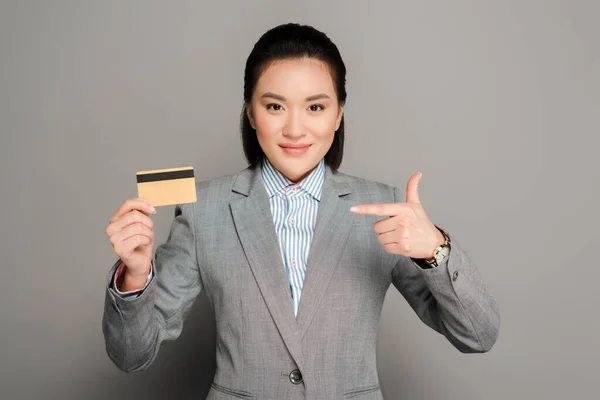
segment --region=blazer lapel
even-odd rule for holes
[[[343,175],[335,174],[327,167],[317,218],[308,260],[306,273],[301,295],[297,319],[298,332],[300,341],[306,332],[321,302],[347,243],[354,219],[349,209],[353,205],[349,196],[350,188],[345,181]]]
[[[241,195],[230,202],[230,206],[235,226],[241,243],[253,274],[261,293],[275,323],[290,353],[302,371],[303,360],[293,307],[289,283],[285,271],[272,218],[268,196],[261,178],[261,168],[259,166],[253,169],[246,169],[239,174],[232,190]]]

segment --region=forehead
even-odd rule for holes
[[[317,93],[326,93],[334,96],[335,94],[333,82],[330,70],[327,64],[319,60],[312,58],[279,60],[272,63],[265,69],[259,78],[257,84],[255,91],[259,95],[265,92],[273,92],[287,97],[295,94],[299,96],[310,95]]]

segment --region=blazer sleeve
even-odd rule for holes
[[[128,372],[146,369],[156,358],[162,341],[176,339],[181,333],[184,321],[195,299],[203,287],[196,252],[195,203],[176,205],[174,218],[167,241],[156,248],[152,268],[155,272],[155,276],[141,294],[136,298],[127,300],[118,295],[110,284],[115,271],[122,261],[117,261],[108,274],[102,327],[107,354],[117,367]]]
[[[448,234],[451,244],[451,249],[448,259],[436,268],[422,269],[409,258],[401,255],[392,272],[392,283],[403,296],[419,317],[425,324],[443,335],[462,353],[479,353],[489,351],[496,341],[499,333],[500,317],[498,305],[485,288],[481,275],[477,267],[450,231],[442,228]],[[395,201],[401,201],[402,197],[399,189],[395,187]]]

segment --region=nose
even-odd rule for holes
[[[305,135],[305,131],[303,122],[302,117],[300,112],[290,112],[283,129],[282,134],[286,137],[290,139],[297,139]]]

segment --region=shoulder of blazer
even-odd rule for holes
[[[343,179],[350,188],[350,190],[360,196],[373,197],[385,199],[390,199],[385,201],[392,202],[394,198],[396,187],[392,185],[351,175],[338,171],[334,174],[338,175],[340,180]]]
[[[234,187],[242,182],[246,182],[254,176],[255,171],[248,167],[245,169],[238,172],[218,177],[196,182],[197,201],[213,201],[217,200],[227,202],[231,199],[232,191],[235,191]]]

